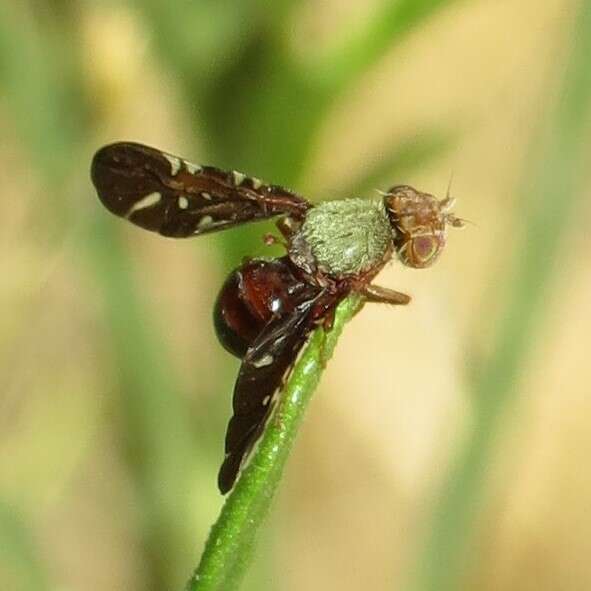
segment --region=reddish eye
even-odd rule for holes
[[[431,235],[422,235],[409,238],[398,250],[398,254],[402,263],[410,267],[417,268],[424,268],[429,266],[436,260],[444,245],[444,238]]]
[[[439,253],[440,249],[439,241],[434,236],[418,236],[411,240],[410,250],[412,254],[411,257],[411,265],[417,267],[424,267],[432,264]]]
[[[413,249],[418,258],[425,260],[431,257],[436,247],[435,241],[432,237],[424,236],[414,238],[413,243]]]

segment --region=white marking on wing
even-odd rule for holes
[[[241,183],[245,180],[246,176],[246,175],[237,171],[232,171],[232,176],[234,185],[237,186],[241,185]]]
[[[257,369],[271,365],[273,363],[274,359],[273,355],[269,354],[265,355],[259,359],[253,361],[252,364]]]
[[[178,173],[181,167],[181,161],[178,157],[162,152],[163,156],[167,159],[170,164],[171,168],[171,175],[174,176]]]
[[[207,228],[208,227],[212,226],[214,221],[212,216],[208,215],[207,215],[203,217],[202,217],[198,223],[198,227],[197,225],[198,230],[203,230]]]
[[[157,192],[153,192],[145,196],[138,201],[134,203],[125,216],[128,217],[135,212],[147,208],[151,207],[159,203],[162,197],[161,193]]]
[[[184,161],[185,166],[187,170],[190,174],[198,174],[202,171],[202,167],[193,163],[186,161]]]

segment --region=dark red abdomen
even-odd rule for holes
[[[221,289],[214,307],[214,323],[217,335],[224,348],[241,359],[264,327],[271,319],[292,311],[297,304],[313,296],[318,292],[318,288],[302,281],[297,276],[298,271],[287,256],[278,259],[270,260],[253,259],[245,263],[230,274]]]

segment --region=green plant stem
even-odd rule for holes
[[[302,421],[306,407],[318,383],[326,362],[331,356],[344,325],[363,306],[359,296],[350,296],[338,306],[333,329],[326,333],[321,326],[314,332],[294,368],[281,396],[276,410],[268,424],[263,437],[250,462],[223,506],[220,516],[212,529],[199,565],[187,586],[187,591],[219,591],[237,588],[251,556],[256,534],[268,510],[298,429]]]

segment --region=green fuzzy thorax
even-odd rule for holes
[[[392,243],[392,228],[382,200],[347,199],[321,203],[308,212],[301,231],[319,267],[332,275],[338,276],[359,274],[381,264]]]

